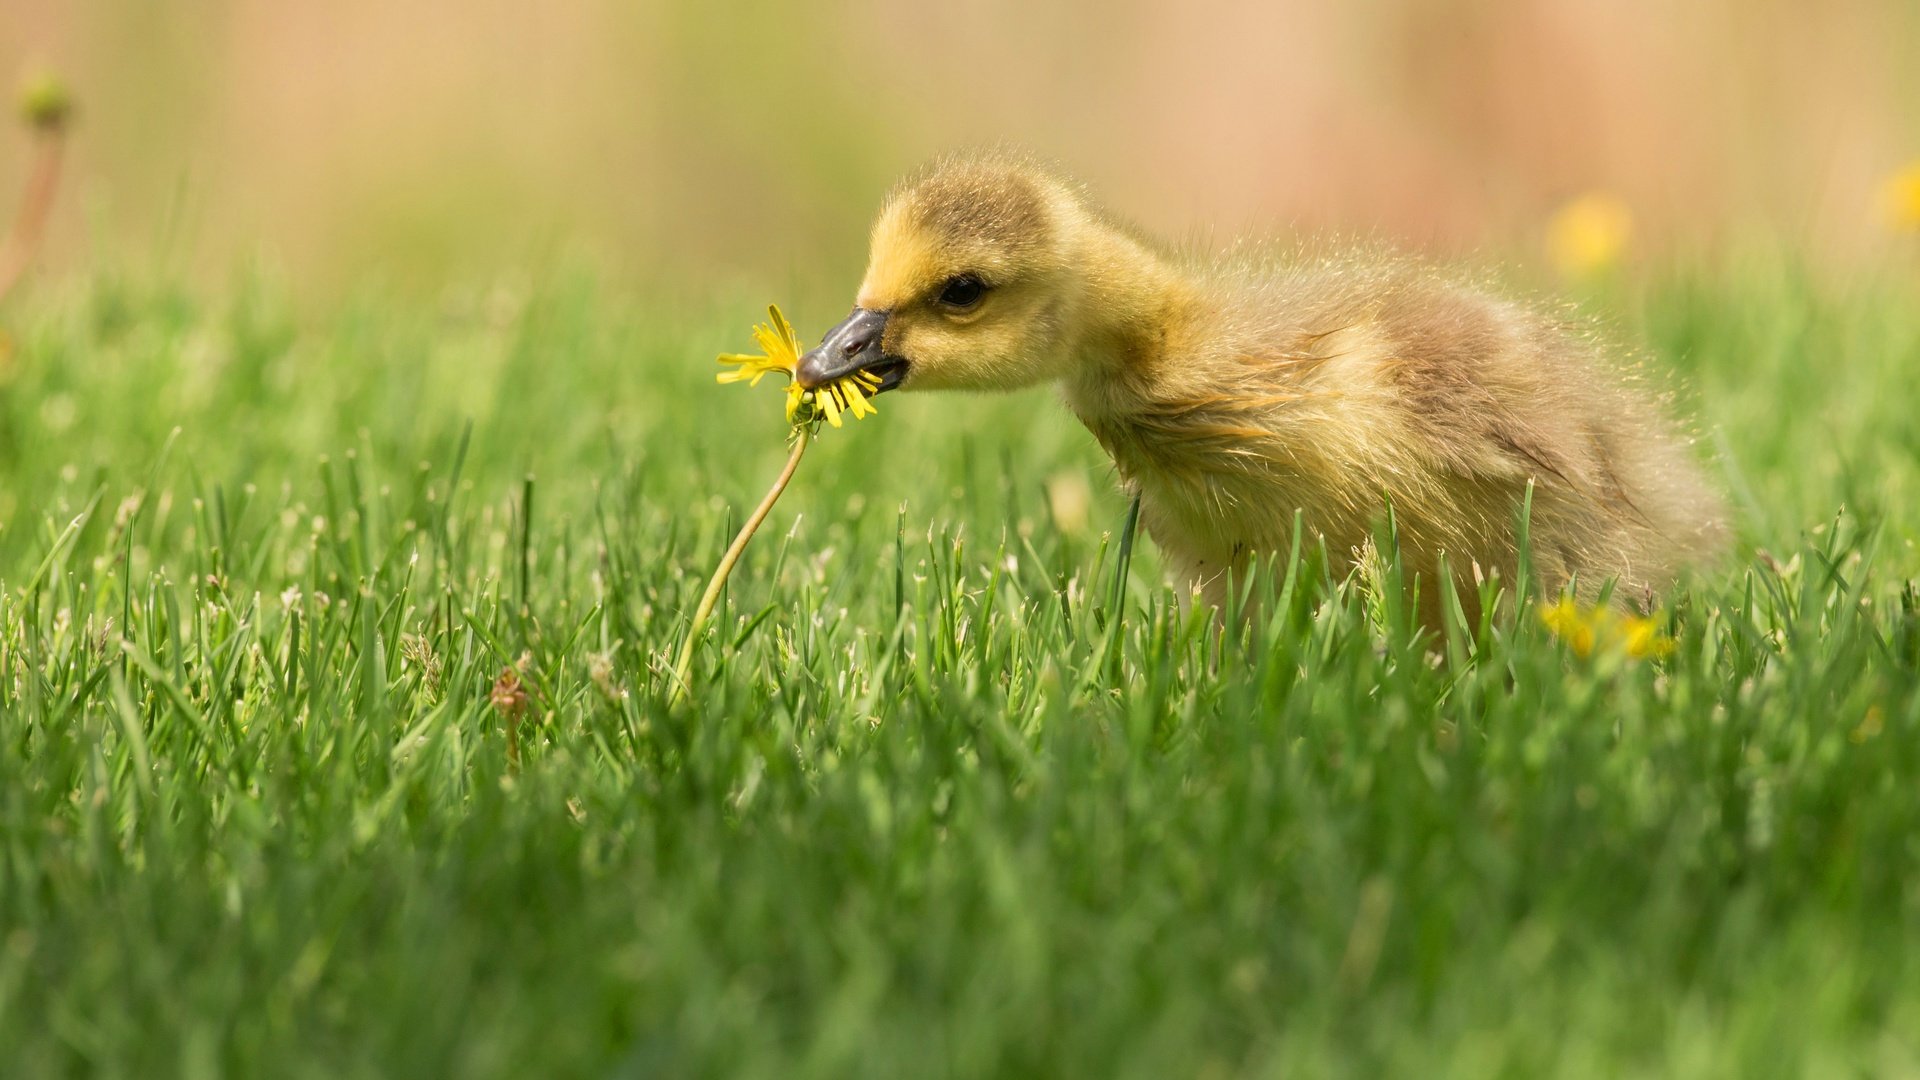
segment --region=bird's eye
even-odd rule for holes
[[[981,279],[971,274],[963,274],[948,279],[943,286],[938,298],[940,304],[953,309],[969,309],[979,303],[988,288]]]

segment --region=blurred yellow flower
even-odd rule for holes
[[[1594,647],[1596,635],[1592,622],[1582,616],[1573,600],[1569,598],[1562,598],[1557,604],[1541,606],[1540,615],[1543,623],[1553,635],[1582,657],[1590,655]]]
[[[1624,646],[1629,655],[1637,658],[1669,656],[1674,650],[1676,644],[1662,632],[1657,621],[1649,617],[1628,616],[1617,620]]]
[[[786,411],[788,422],[795,425],[812,423],[822,418],[836,428],[842,426],[842,414],[849,414],[858,419],[878,412],[868,399],[879,387],[880,377],[869,372],[856,372],[816,390],[805,390],[794,377],[801,356],[797,335],[777,305],[769,305],[770,324],[757,324],[752,333],[763,354],[722,354],[717,362],[736,366],[716,374],[717,381],[723,384],[744,381],[753,387],[768,373],[781,373],[788,377]]]
[[[1568,596],[1553,604],[1543,604],[1540,609],[1540,618],[1549,631],[1579,657],[1589,657],[1599,649],[1620,651],[1633,658],[1664,657],[1674,651],[1674,641],[1662,632],[1656,618],[1621,614],[1610,607],[1596,606],[1583,608]]]
[[[1056,473],[1046,481],[1045,490],[1049,511],[1055,525],[1063,534],[1074,535],[1083,532],[1088,524],[1092,495],[1083,469],[1070,469]]]
[[[1560,273],[1567,278],[1589,277],[1615,266],[1625,253],[1632,237],[1633,219],[1631,209],[1619,197],[1603,192],[1590,192],[1565,203],[1549,221],[1546,236],[1547,254]]]
[[[64,84],[51,74],[39,73],[30,78],[21,88],[18,104],[22,118],[29,126],[38,131],[55,131],[63,126],[72,113],[72,99]]]
[[[1920,231],[1920,160],[1911,162],[1891,176],[1884,184],[1882,194],[1883,207],[1889,227],[1904,231]]]
[[[1857,744],[1865,742],[1881,734],[1884,729],[1884,710],[1877,704],[1868,707],[1862,720],[1849,734],[1850,741]]]

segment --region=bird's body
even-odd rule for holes
[[[1114,460],[1125,482],[1140,493],[1145,527],[1182,577],[1217,591],[1259,554],[1288,549],[1298,518],[1338,561],[1355,560],[1376,534],[1389,505],[1403,563],[1434,600],[1443,553],[1455,574],[1515,570],[1518,514],[1526,502],[1532,563],[1550,589],[1578,581],[1589,594],[1610,580],[1621,597],[1640,600],[1718,542],[1717,504],[1682,438],[1665,423],[1652,399],[1606,361],[1591,338],[1532,309],[1448,280],[1426,267],[1369,256],[1320,261],[1288,269],[1199,263],[1180,270],[1186,296],[1112,367],[1064,382],[1065,400]]]
[[[855,311],[883,321],[864,367],[889,370],[889,383],[912,388],[1003,388],[1057,381],[1067,404],[1113,459],[1123,483],[1140,495],[1143,523],[1176,572],[1218,600],[1255,557],[1289,548],[1298,518],[1338,562],[1359,560],[1389,509],[1406,576],[1418,579],[1430,620],[1442,565],[1464,584],[1478,574],[1514,572],[1520,507],[1530,498],[1529,553],[1545,586],[1643,600],[1722,542],[1720,506],[1683,436],[1662,415],[1661,403],[1577,326],[1405,260],[1362,254],[1290,262],[1269,256],[1171,256],[1096,209],[1076,187],[1015,161],[969,158],[941,164],[897,191],[875,226],[871,263]],[[829,334],[813,362],[865,355]]]

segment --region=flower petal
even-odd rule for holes
[[[846,386],[849,410],[855,419],[859,419],[877,412],[865,396],[857,382],[848,382]]]
[[[777,305],[769,304],[769,313],[776,331],[782,344],[784,354],[791,366],[797,365],[799,347],[798,336]],[[772,350],[768,350],[770,356],[776,355]]]

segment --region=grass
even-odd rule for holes
[[[778,395],[713,387],[711,355],[738,346],[765,297],[649,305],[577,276],[415,305],[375,298],[302,319],[264,277],[212,294],[108,276],[10,302],[0,381],[0,1070],[8,1076],[1163,1076],[1920,1075],[1920,424],[1911,405],[1920,329],[1911,275],[1833,284],[1765,261],[1614,288],[1595,300],[1691,386],[1740,508],[1742,554],[1673,599],[1674,656],[1653,662],[1576,658],[1513,612],[1428,654],[1393,604],[1298,558],[1259,582],[1273,616],[1229,635],[1182,609],[1143,542],[1116,583],[1121,503],[1095,447],[1043,394],[997,400],[882,398],[880,418],[824,434],[730,585],[683,714],[664,709],[674,645],[708,569],[783,457]],[[513,764],[494,683],[513,666],[527,696]]]

